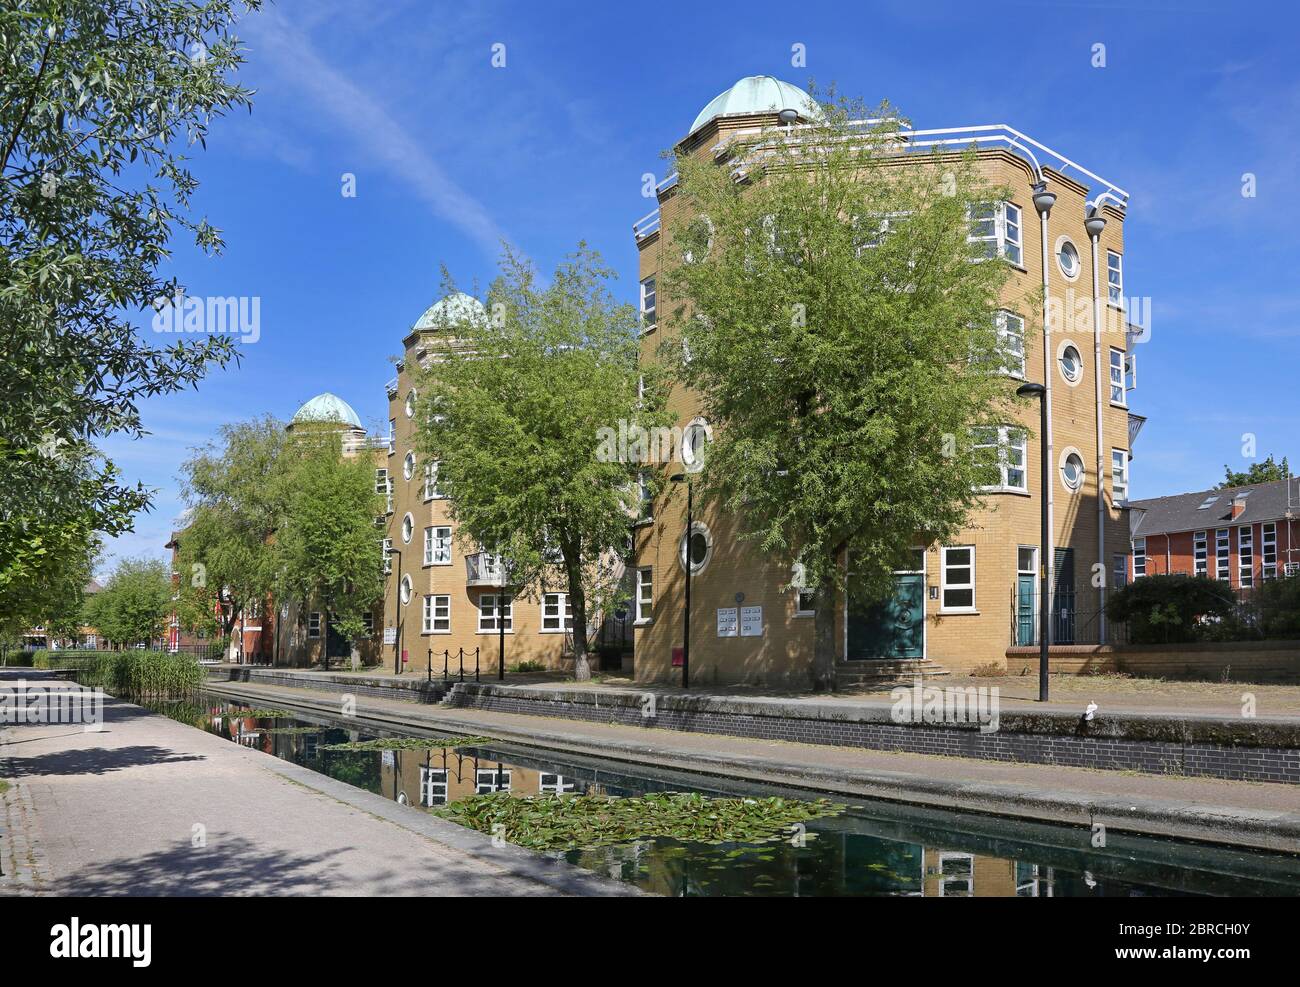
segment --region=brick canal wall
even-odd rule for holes
[[[995,731],[985,732],[976,724],[895,723],[889,707],[668,695],[602,690],[557,690],[465,683],[452,686],[444,702],[446,706],[760,739],[1006,761],[1300,784],[1300,722],[1277,719],[1109,715],[1087,722],[1081,716],[1056,711],[1003,713]]]

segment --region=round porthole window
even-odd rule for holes
[[[703,469],[707,445],[711,438],[711,429],[707,422],[700,417],[690,422],[683,431],[682,440],[681,457],[685,468],[688,472],[696,473]]]
[[[708,527],[699,521],[693,524],[689,536],[683,535],[679,542],[679,564],[685,569],[687,565],[688,553],[691,573],[698,573],[706,567],[711,558],[712,550],[712,539]]]
[[[1066,451],[1061,462],[1061,474],[1064,485],[1071,491],[1077,491],[1082,487],[1085,475],[1085,469],[1083,459],[1077,451],[1071,449]]]
[[[416,402],[416,392],[413,388],[406,395],[404,407],[405,413],[408,418],[414,417]]]
[[[685,263],[692,264],[698,259],[702,260],[710,253],[713,244],[714,230],[712,222],[707,216],[700,216],[689,224],[686,230],[686,246],[683,251],[683,259]]]
[[[1057,243],[1057,257],[1059,266],[1062,273],[1068,280],[1074,280],[1078,278],[1080,271],[1080,259],[1078,251],[1072,241],[1063,237]]]
[[[1079,383],[1082,377],[1083,367],[1082,357],[1078,348],[1073,343],[1066,343],[1061,347],[1058,357],[1059,368],[1062,375],[1067,382],[1072,385]]]
[[[403,475],[406,480],[411,480],[414,474],[415,468],[415,457],[413,452],[408,451],[403,460]]]
[[[409,574],[402,577],[400,585],[400,595],[401,601],[404,605],[409,603],[412,596],[412,582]]]
[[[414,524],[412,514],[408,513],[404,516],[402,523],[401,532],[403,542],[409,543],[413,535]]]

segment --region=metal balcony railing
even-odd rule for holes
[[[505,576],[505,566],[500,556],[489,552],[479,552],[465,556],[466,570],[466,585],[472,587],[502,587],[506,585]]]

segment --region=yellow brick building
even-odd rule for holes
[[[422,463],[416,447],[416,367],[429,365],[439,327],[483,311],[481,301],[459,292],[435,303],[421,316],[403,340],[403,356],[387,389],[389,405],[389,440],[385,461],[376,466],[376,491],[388,493],[388,506],[382,539],[389,569],[381,624],[383,628],[382,660],[386,666],[424,674],[431,665],[436,678],[442,675],[445,666],[457,676],[462,662],[470,677],[477,663],[484,678],[497,675],[503,654],[506,667],[532,661],[553,668],[572,668],[572,615],[567,593],[560,591],[534,594],[536,598],[513,594],[503,586],[504,570],[501,559],[464,537],[452,517],[449,503],[437,485],[437,463]]]
[[[1127,408],[1135,377],[1123,282],[1125,192],[1025,135],[1002,126],[903,131],[904,149],[921,167],[941,152],[975,146],[979,169],[990,184],[1010,188],[1009,199],[976,216],[973,233],[1013,269],[1002,298],[1001,328],[1023,351],[1023,368],[1008,380],[1009,389],[1028,381],[1047,384],[1050,412],[1053,591],[1052,638],[1055,643],[1096,643],[1103,633],[1102,594],[1125,571],[1129,546],[1126,510],[1131,439],[1143,420]],[[953,671],[1006,662],[1007,647],[1037,642],[1036,580],[1039,568],[1040,480],[1037,403],[1026,401],[1021,422],[1036,434],[1016,449],[1013,425],[1001,489],[989,492],[967,529],[949,544],[918,544],[914,567],[897,575],[897,601],[880,611],[837,613],[838,675],[845,680],[888,659],[934,662]],[[766,557],[737,539],[739,519],[697,505],[692,571],[691,680],[696,685],[738,683],[803,689],[811,680],[814,617],[789,585],[793,559]],[[683,640],[686,490],[670,482],[635,531],[635,674],[638,682],[676,681],[674,662]],[[737,135],[783,124],[797,127],[821,112],[803,91],[769,76],[744,78],[706,105],[677,146],[680,153],[715,159]],[[664,331],[655,316],[670,306],[655,281],[673,248],[673,231],[694,217],[681,214],[672,175],[656,188],[657,208],[634,225],[641,283],[642,361],[654,361]],[[681,428],[699,421],[699,397],[675,387],[671,407]],[[1052,319],[1044,329],[1044,296]]]

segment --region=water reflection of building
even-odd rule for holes
[[[447,748],[434,748],[427,750],[394,750],[382,752],[381,775],[381,793],[399,803],[432,807],[443,806],[473,795],[489,794],[500,791],[522,796],[554,794],[588,794],[593,788],[585,782],[559,772],[526,767]]]

